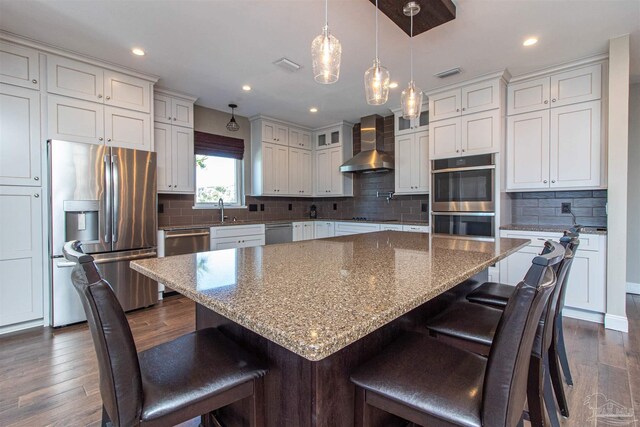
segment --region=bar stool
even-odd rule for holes
[[[578,242],[575,238],[562,237],[561,246],[566,247],[565,257],[557,266],[557,277],[558,283],[540,319],[531,356],[528,393],[529,415],[533,426],[543,426],[547,424],[544,409],[545,405],[552,425],[559,426],[552,388],[548,358],[553,336],[553,317],[555,316],[557,303],[567,274],[573,261],[573,247],[577,246]],[[500,323],[501,310],[473,303],[463,301],[454,304],[427,324],[430,334],[451,344],[483,354],[488,354],[495,339],[495,332]],[[551,242],[545,243],[545,251],[551,250]],[[563,390],[557,401],[565,398]]]
[[[208,426],[214,423],[211,411],[246,398],[250,398],[249,426],[262,426],[264,422],[263,387],[263,378],[267,371],[266,364],[254,357],[214,328],[199,330],[137,354],[131,330],[123,310],[109,284],[101,277],[92,257],[82,252],[78,240],[64,244],[63,252],[67,259],[76,263],[72,273],[72,281],[81,299],[88,322],[97,355],[100,378],[100,390],[103,402],[102,426],[164,426],[177,424],[202,415],[203,425]]]
[[[416,332],[407,333],[386,348],[377,356],[357,369],[351,376],[351,380],[356,386],[356,426],[369,426],[372,414],[371,407],[376,407],[418,424],[426,426],[472,426],[513,427],[521,424],[527,388],[527,372],[538,322],[545,306],[556,284],[556,278],[553,267],[564,258],[564,247],[554,243],[552,252],[536,257],[525,277],[517,286],[513,296],[502,314],[488,358],[461,349]]]

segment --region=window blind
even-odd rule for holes
[[[244,148],[244,140],[242,139],[207,133],[203,132],[195,131],[194,134],[195,154],[220,157],[231,158],[239,160],[243,160]]]

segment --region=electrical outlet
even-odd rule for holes
[[[564,214],[570,214],[571,212],[571,203],[569,202],[563,202],[565,203],[561,203],[561,213]]]
[[[288,210],[291,211],[292,209],[292,204],[288,204]]]
[[[157,206],[157,212],[160,213],[164,213],[164,207],[162,203],[159,203]]]
[[[249,211],[254,212],[256,212],[258,209],[257,204],[249,204]]]
[[[334,203],[333,206],[333,210],[337,210],[337,203]]]
[[[421,212],[425,212],[424,213],[428,212],[428,205],[429,207],[428,203],[422,203],[421,206]]]
[[[260,204],[260,211],[264,211],[265,209],[265,208],[264,204]]]

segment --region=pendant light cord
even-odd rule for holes
[[[375,3],[376,8],[375,15],[375,35],[376,39],[375,48],[375,58],[377,63],[379,58],[378,53],[378,0],[376,0],[376,5]]]
[[[410,28],[410,64],[411,82],[413,82],[413,17],[414,15],[412,10],[411,18],[410,23],[411,21]]]
[[[325,25],[328,29],[328,0],[325,0]]]

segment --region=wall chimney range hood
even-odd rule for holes
[[[386,172],[394,169],[394,160],[392,155],[384,152],[384,118],[378,115],[371,115],[362,118],[360,131],[361,149],[355,156],[343,164],[340,168],[340,172],[355,173],[365,173]]]

